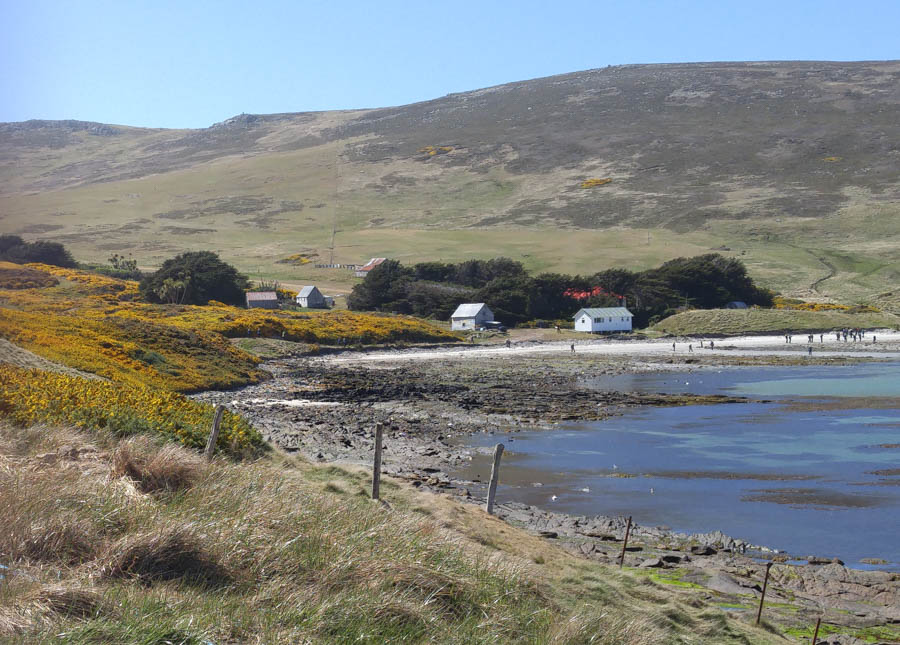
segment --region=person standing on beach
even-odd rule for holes
[[[812,345],[808,346],[808,355],[811,356],[812,352]]]
[[[570,346],[572,354],[573,353],[575,353],[575,346],[573,342]]]
[[[674,352],[676,351],[676,344],[674,341],[672,345],[673,349],[673,353]]]
[[[692,344],[689,344],[689,353],[693,353],[693,351]]]

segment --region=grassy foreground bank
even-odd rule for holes
[[[837,311],[812,311],[765,309],[747,309],[741,310],[718,309],[714,310],[695,310],[684,312],[668,317],[649,329],[673,335],[733,335],[763,333],[799,332],[816,333],[845,328],[858,328],[871,329],[900,327],[900,317],[889,313],[849,313]]]
[[[768,643],[782,639],[706,604],[695,591],[661,587],[650,579],[579,559],[484,514],[480,509],[384,481],[385,506],[366,498],[367,474],[333,467],[318,467],[281,454],[244,464],[221,460],[206,465],[190,450],[144,438],[118,439],[108,433],[53,427],[18,428],[0,424],[0,539],[3,579],[0,583],[0,639],[8,643],[133,643],[593,643],[623,645],[670,643]]]

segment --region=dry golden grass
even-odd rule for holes
[[[30,593],[25,595],[25,602],[45,614],[55,614],[68,617],[88,618],[100,611],[103,606],[102,598],[95,590],[84,588],[50,585],[52,586],[41,587]]]
[[[42,585],[33,583],[22,585],[13,583],[4,590],[0,586],[0,638],[7,638],[50,627],[55,621],[67,619],[86,620],[110,610],[101,595],[94,589],[56,584]],[[16,603],[12,606],[3,602],[2,597],[7,594],[16,597]]]
[[[3,529],[0,533],[0,563],[13,563],[24,560],[33,562],[72,565],[91,559],[95,553],[97,535],[90,524],[66,507],[62,500],[48,497],[48,491],[56,491],[63,487],[69,495],[90,494],[82,484],[78,473],[43,470],[23,472],[5,468],[0,474],[0,525]]]
[[[655,645],[666,642],[667,637],[666,632],[654,619],[648,616],[636,616],[621,612],[607,611],[599,614],[586,608],[583,613],[573,614],[569,619],[558,624],[549,636],[548,645],[618,645],[623,642],[632,645]]]
[[[773,639],[749,627],[702,616],[704,611],[718,613],[699,599],[695,608],[674,592],[640,582],[629,574],[578,559],[552,545],[485,515],[481,509],[385,481],[382,488],[389,507],[366,499],[367,473],[335,467],[318,467],[279,453],[254,462],[216,461],[198,466],[196,456],[180,448],[58,428],[20,429],[0,424],[0,526],[0,562],[10,567],[6,584],[0,584],[0,636],[31,644],[55,638],[71,643],[253,642],[266,643],[576,643],[768,643]],[[431,517],[415,512],[415,508],[430,508]]]
[[[171,492],[187,489],[205,472],[204,463],[196,453],[176,445],[154,446],[150,439],[142,436],[133,438],[120,443],[114,452],[111,471],[112,477],[129,477],[140,491],[146,493]]]
[[[168,580],[180,580],[192,583],[217,584],[228,582],[229,577],[225,569],[206,546],[193,525],[184,523],[161,527],[156,527],[150,531],[127,535],[111,545],[100,558],[100,577],[137,579],[145,583]]]

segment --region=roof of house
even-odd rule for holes
[[[315,291],[318,291],[314,285],[309,285],[304,287],[298,292],[298,297],[307,297]]]
[[[465,304],[460,304],[451,316],[451,318],[468,318],[475,317],[482,309],[487,307],[485,303],[463,303]]]
[[[366,264],[361,267],[356,268],[359,271],[365,271],[367,272],[384,262],[387,258],[371,258]]]
[[[632,317],[633,315],[626,307],[613,307],[609,308],[582,308],[571,317],[574,319],[579,317],[583,313],[585,313],[592,318],[599,317]]]
[[[259,292],[246,292],[246,298],[248,302],[255,301],[261,301],[278,300],[277,295],[275,291],[263,291]]]

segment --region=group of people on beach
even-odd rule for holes
[[[693,344],[689,342],[688,347],[688,353],[693,353]],[[714,341],[710,340],[708,344],[708,349],[714,349]],[[672,345],[673,349],[673,352],[677,351],[676,343],[674,341]],[[700,339],[700,347],[704,349],[704,341]]]
[[[866,330],[859,328],[844,328],[836,332],[836,340],[840,341],[842,337],[844,342],[848,342],[848,336],[853,342],[862,341],[865,335]],[[874,344],[876,338],[873,334],[872,339]]]
[[[835,331],[835,340],[839,342],[848,342],[848,338],[853,342],[862,341],[866,334],[866,330],[859,328],[845,328]],[[785,332],[785,343],[792,343],[793,334],[790,332]],[[815,334],[811,333],[807,335],[807,342],[810,344],[815,342]],[[824,333],[819,333],[819,342],[824,344]],[[872,335],[872,342],[875,343],[876,336]]]
[[[859,328],[844,328],[835,332],[837,341],[842,341],[847,342],[849,338],[854,342],[863,340],[866,330]],[[815,341],[815,334],[807,334],[808,352],[810,356],[812,353],[812,345]],[[703,339],[699,340],[701,348],[707,347],[712,350],[715,346],[714,340],[709,340],[706,346]],[[791,332],[784,332],[785,342],[789,344],[792,343],[793,335]],[[693,343],[689,343],[687,349],[688,353],[694,353]],[[824,333],[819,333],[819,342],[824,344]],[[570,351],[575,354],[575,344],[573,341],[570,345]],[[506,339],[505,344],[507,348],[511,348],[511,343],[510,339]],[[673,341],[672,346],[673,352],[677,352],[677,344]],[[876,336],[872,334],[872,343],[876,343]]]

